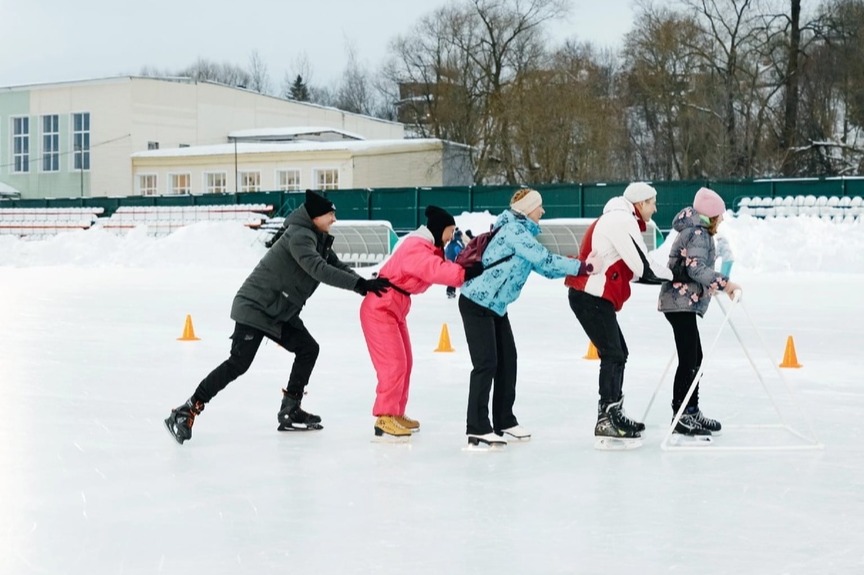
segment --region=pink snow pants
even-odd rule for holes
[[[408,398],[413,359],[411,345],[406,318],[411,305],[410,298],[391,289],[380,298],[371,293],[366,296],[360,308],[360,321],[369,353],[377,375],[376,399],[372,411],[374,416],[389,415],[404,415]]]

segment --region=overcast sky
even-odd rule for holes
[[[0,0],[0,86],[41,83],[139,73],[144,66],[176,71],[200,58],[246,66],[253,51],[257,51],[265,62],[274,85],[279,87],[286,71],[293,71],[304,54],[312,70],[312,83],[327,86],[333,84],[346,64],[349,47],[353,47],[361,65],[373,71],[386,59],[388,43],[398,35],[407,33],[420,18],[453,0],[153,0],[127,3],[114,0]],[[549,29],[555,42],[573,37],[602,46],[617,47],[632,23],[633,0],[571,0],[572,9],[568,19],[553,23]]]

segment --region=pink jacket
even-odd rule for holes
[[[407,236],[381,268],[378,275],[388,279],[393,285],[410,294],[419,294],[424,292],[433,284],[458,287],[464,283],[464,267],[445,260],[442,249],[435,246],[431,234],[425,226],[421,227]],[[396,289],[390,289],[380,298],[371,293],[366,296],[367,300],[371,299],[374,308],[379,309],[387,308],[395,312],[394,306],[402,307],[401,314],[407,314],[411,299]]]

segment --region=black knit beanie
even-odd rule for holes
[[[442,237],[444,229],[449,226],[455,225],[455,219],[445,210],[439,207],[430,204],[425,211],[425,215],[427,219],[426,226],[432,234],[434,239],[435,245],[439,247],[443,247],[443,242]]]
[[[304,205],[309,216],[313,219],[328,213],[335,211],[335,206],[331,201],[311,190],[306,190]]]

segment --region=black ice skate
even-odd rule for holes
[[[605,404],[601,401],[598,408],[598,414],[605,409],[611,407],[609,411],[610,416],[617,427],[639,433],[645,430],[644,423],[636,421],[628,417],[623,408],[623,395],[617,401],[610,404]]]
[[[186,441],[191,439],[192,431],[192,427],[194,423],[195,417],[203,411],[205,404],[191,398],[182,405],[172,410],[171,414],[164,421],[166,428],[178,443],[182,445]]]
[[[621,400],[613,403],[600,403],[598,417],[594,432],[595,438],[595,448],[605,450],[624,450],[637,448],[642,445],[641,434],[636,428],[636,423],[629,419],[621,410]]]
[[[693,411],[688,407],[684,414],[691,414],[699,424],[705,429],[711,432],[712,435],[719,435],[721,431],[722,427],[719,421],[704,416],[704,415],[698,407]]]
[[[285,390],[283,390],[283,398],[278,417],[279,424],[278,431],[302,431],[319,430],[323,429],[320,417],[306,412],[300,407],[300,401],[289,396]]]
[[[684,413],[675,426],[672,434],[675,434],[692,437],[709,437],[712,435],[710,431],[702,427],[693,415]]]

